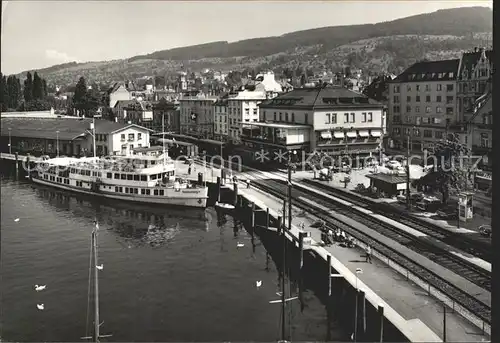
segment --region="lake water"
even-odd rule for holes
[[[90,237],[95,217],[99,223],[99,262],[105,266],[99,274],[101,334],[113,334],[106,341],[277,341],[280,333],[280,305],[268,303],[278,298],[278,271],[257,238],[255,253],[249,235],[244,229],[234,230],[235,220],[228,216],[218,220],[216,212],[211,208],[204,210],[160,208],[85,197],[31,184],[26,180],[18,181],[3,172],[1,182],[1,339],[11,341],[81,341],[80,337],[92,334],[86,330]],[[291,305],[291,339],[295,341],[311,341],[326,340],[326,307],[317,299],[312,291],[305,290],[305,310],[301,314],[299,303]],[[346,340],[343,333],[337,332],[330,337],[334,340]],[[34,284],[47,285],[46,291],[34,292]],[[262,286],[258,290],[254,283],[262,279]],[[36,305],[44,303],[45,310],[39,311]],[[237,248],[237,241],[245,244],[243,248]]]

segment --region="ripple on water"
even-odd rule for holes
[[[279,305],[270,305],[268,301],[276,298],[277,276],[274,264],[266,273],[266,253],[263,245],[258,245],[254,254],[249,235],[240,229],[234,238],[234,221],[232,217],[219,218],[213,209],[201,210],[163,208],[117,203],[79,196],[4,178],[2,182],[1,253],[2,278],[1,289],[2,315],[2,338],[15,341],[77,341],[85,334],[90,236],[94,219],[100,223],[99,240],[99,262],[105,266],[99,274],[101,320],[105,322],[100,331],[114,335],[106,341],[269,341],[278,339]],[[294,307],[294,340],[325,340],[325,309],[311,292],[306,292],[307,310],[302,314]],[[44,292],[34,292],[34,284],[48,284]],[[36,303],[45,303],[45,311],[36,310]],[[257,290],[255,280],[263,280],[263,286]],[[245,242],[244,248],[236,248],[237,241]]]

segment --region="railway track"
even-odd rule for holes
[[[445,246],[441,245],[439,241],[435,242],[414,236],[370,215],[354,209],[348,205],[333,201],[327,197],[318,200],[318,194],[308,190],[295,188],[293,191],[300,196],[307,198],[338,213],[346,215],[357,222],[365,224],[372,229],[421,254],[433,261],[463,277],[473,283],[491,292],[491,273],[447,251]],[[259,184],[266,183],[268,186],[278,188],[282,195],[286,195],[286,183],[279,180],[260,180]]]
[[[328,209],[327,210],[314,206],[299,197],[310,198],[307,193],[294,189],[292,193],[294,205],[310,213],[321,219],[330,227],[342,229],[357,239],[370,245],[383,254],[420,277],[431,285],[445,294],[485,322],[491,324],[491,307],[469,294],[460,289],[424,267],[406,257],[383,243],[332,217],[331,211],[345,214],[357,221],[369,226],[377,231],[431,259],[437,263],[448,264],[447,268],[468,279],[475,279],[475,284],[482,283],[484,289],[491,288],[491,278],[486,271],[480,270],[477,266],[468,264],[445,251],[440,250],[434,246],[428,245],[412,236],[406,236],[400,231],[396,231],[387,224],[383,225],[370,216],[369,219],[354,212],[351,207],[345,208],[320,199],[315,195],[314,202]],[[253,180],[254,186],[278,198],[286,198],[286,185],[273,181]]]
[[[316,189],[327,194],[349,202],[360,207],[368,208],[374,212],[401,223],[452,246],[472,254],[486,261],[491,262],[492,253],[491,248],[491,241],[487,238],[475,236],[473,238],[463,234],[457,234],[449,231],[441,227],[414,217],[405,213],[402,213],[395,208],[388,204],[379,204],[355,195],[346,192],[342,190],[323,185],[311,180],[301,180],[301,183],[306,184],[308,187]]]

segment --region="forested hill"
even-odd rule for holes
[[[442,35],[465,36],[474,32],[492,32],[492,10],[486,7],[470,7],[442,10],[430,13],[412,16],[392,21],[373,24],[338,26],[320,28],[289,33],[282,36],[250,39],[230,43],[222,41],[155,52],[147,55],[132,57],[129,61],[140,59],[189,60],[217,57],[225,58],[242,56],[257,57],[266,56],[286,51],[295,47],[316,45],[320,44],[326,50],[355,41],[378,37],[413,34],[422,35]]]
[[[219,70],[272,69],[278,74],[284,73],[288,70],[304,69],[321,70],[327,69],[338,70],[344,65],[362,69],[364,73],[376,74],[382,72],[397,74],[416,61],[425,58],[433,60],[459,57],[463,51],[492,42],[492,9],[485,7],[469,7],[443,10],[382,23],[372,24],[325,27],[288,33],[278,37],[254,38],[231,43],[223,41],[165,50],[121,60],[79,63],[72,62],[39,70],[48,83],[62,85],[75,84],[82,75],[89,82],[109,82],[155,75],[171,75],[183,66],[188,72],[199,71],[205,67]],[[24,78],[26,71],[19,76]]]

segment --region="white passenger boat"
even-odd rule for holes
[[[146,203],[206,208],[208,196],[208,187],[189,180],[177,177],[175,171],[175,163],[167,154],[159,152],[152,152],[144,155],[119,156],[80,158],[59,157],[37,162],[37,166],[32,174],[33,182],[66,190],[113,199]]]

